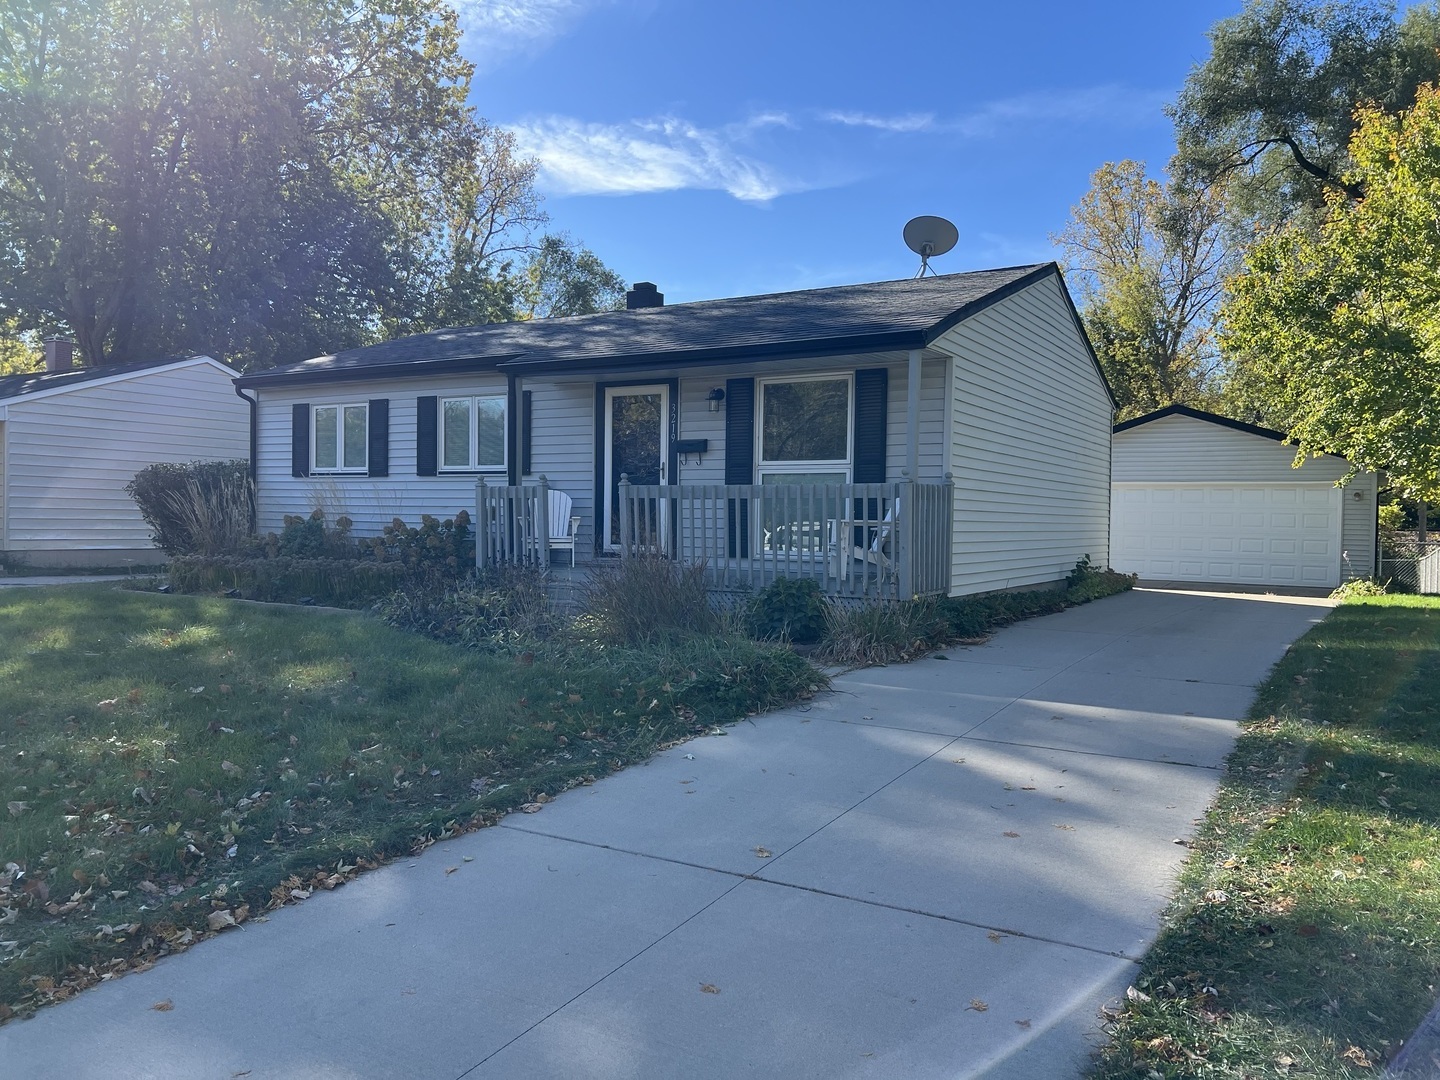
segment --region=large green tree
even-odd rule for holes
[[[1233,280],[1223,318],[1226,347],[1243,362],[1254,398],[1266,401],[1271,421],[1290,433],[1302,454],[1337,453],[1361,469],[1387,471],[1404,494],[1440,502],[1440,92],[1425,86],[1411,109],[1397,116],[1376,108],[1360,110],[1349,150],[1352,167],[1326,199],[1324,219],[1317,230],[1293,225],[1260,242],[1247,258],[1245,272]],[[1362,190],[1363,198],[1349,198],[1349,189]]]
[[[1179,149],[1170,171],[1188,182],[1203,185],[1223,179],[1230,194],[1232,212],[1253,227],[1267,228],[1322,208],[1326,193],[1337,192],[1354,199],[1363,193],[1364,178],[1350,171],[1347,150],[1359,105],[1395,112],[1413,103],[1417,87],[1440,76],[1440,11],[1433,2],[1410,7],[1397,21],[1395,4],[1376,0],[1248,0],[1240,14],[1217,23],[1210,33],[1211,55],[1192,71],[1171,111]]]
[[[0,9],[0,316],[16,318],[22,329],[65,327],[77,340],[83,361],[94,366],[195,349],[257,367],[435,325],[440,313],[485,297],[543,219],[533,189],[534,163],[518,156],[508,135],[485,124],[466,103],[472,67],[459,56],[456,16],[443,0],[8,0]]]
[[[1190,188],[1171,180],[1163,184],[1147,176],[1144,163],[1128,160],[1104,165],[1091,177],[1091,187],[1072,212],[1070,223],[1053,241],[1062,249],[1068,273],[1079,294],[1085,326],[1117,399],[1118,417],[1124,420],[1173,403],[1206,404],[1214,393],[1211,384],[1218,357],[1211,326],[1227,265],[1221,187]]]

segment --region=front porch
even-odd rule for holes
[[[657,555],[703,566],[715,591],[758,591],[780,577],[813,579],[825,595],[856,600],[900,600],[949,592],[953,483],[905,481],[876,484],[637,485],[622,476],[618,486],[616,514],[603,551],[624,558]],[[551,521],[549,488],[543,477],[537,485],[502,487],[480,486],[477,492],[477,562],[482,566],[506,562],[551,565],[552,537],[564,531]]]

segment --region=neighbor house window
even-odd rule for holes
[[[367,404],[316,405],[313,410],[313,472],[365,472],[367,467],[368,409]]]
[[[759,411],[759,482],[763,484],[812,484],[845,483],[850,480],[852,460],[851,435],[852,378],[848,375],[825,375],[782,380],[764,380],[758,383]]]
[[[506,399],[502,396],[447,398],[441,399],[440,448],[440,468],[444,470],[498,470],[506,467]]]

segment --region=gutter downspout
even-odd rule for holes
[[[249,405],[249,464],[248,471],[250,482],[249,505],[249,519],[248,526],[250,535],[255,535],[257,527],[258,501],[258,464],[257,460],[258,446],[258,398],[251,398],[244,393],[238,384],[234,384],[235,394]]]

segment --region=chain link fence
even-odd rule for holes
[[[1440,538],[1420,541],[1414,533],[1380,530],[1380,556],[1379,581],[1389,581],[1392,592],[1440,594]]]

